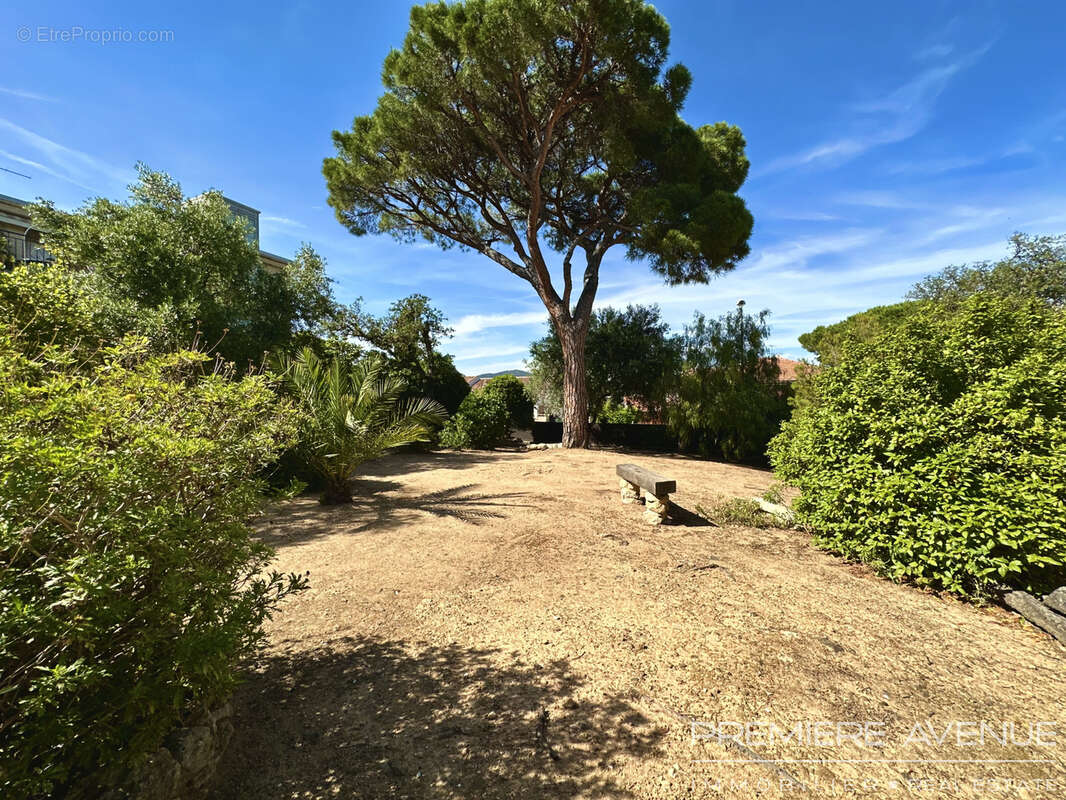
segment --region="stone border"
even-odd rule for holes
[[[234,731],[231,702],[227,702],[212,711],[205,710],[196,715],[184,726],[169,734],[163,746],[132,774],[124,787],[105,794],[105,800],[118,800],[131,797],[137,800],[192,800],[203,797]]]
[[[1009,592],[1003,598],[1004,604],[1034,625],[1044,630],[1066,645],[1066,606],[1066,586],[1062,586],[1047,595],[1042,600],[1026,592],[1017,590]]]

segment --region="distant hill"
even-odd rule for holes
[[[530,373],[524,370],[512,369],[514,370],[508,370],[497,372],[485,373],[477,375],[478,378],[485,379],[490,379],[502,375],[512,375],[518,377],[528,377]]]

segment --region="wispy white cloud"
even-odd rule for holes
[[[457,358],[465,363],[478,363],[493,359],[499,360],[506,357],[526,354],[530,351],[528,345],[510,345],[492,348],[485,348],[483,344],[481,346],[468,349],[462,346],[452,346],[444,348]]]
[[[33,151],[34,158],[9,154],[12,159],[24,164],[38,168],[50,175],[93,192],[100,192],[130,183],[134,176],[132,170],[116,167],[94,156],[67,146],[20,126],[0,116],[0,129],[14,135],[23,145]]]
[[[49,97],[38,93],[20,89],[0,86],[0,94],[3,94],[29,100],[44,102],[57,102],[56,98]]]
[[[914,242],[918,245],[930,244],[934,242],[961,234],[989,228],[996,222],[1004,222],[1008,219],[1009,211],[1004,208],[972,209],[965,207],[959,207],[955,211],[962,220],[934,227]]]
[[[836,166],[859,156],[874,148],[907,140],[923,129],[932,118],[935,102],[956,75],[976,62],[989,49],[987,45],[950,63],[926,69],[911,80],[882,96],[851,105],[850,110],[857,117],[854,121],[855,133],[819,144],[798,153],[777,158],[755,173],[756,177],[808,165]]]
[[[805,236],[786,242],[764,248],[741,268],[745,274],[750,273],[802,268],[816,257],[847,252],[871,243],[881,235],[881,231],[877,229],[847,229],[833,234],[818,236]]]
[[[839,193],[834,198],[835,202],[843,204],[893,210],[923,210],[930,207],[928,203],[915,199],[911,196],[898,192],[886,190],[852,190]]]
[[[262,227],[282,229],[306,229],[307,225],[297,220],[282,216],[268,215],[260,215],[260,223]]]
[[[547,310],[538,311],[504,313],[498,314],[472,314],[461,317],[452,325],[456,336],[463,336],[489,329],[530,325],[545,321],[547,317]]]
[[[840,221],[840,216],[824,212],[799,210],[793,211],[779,211],[770,210],[762,212],[760,216],[768,218],[792,221],[815,222],[823,222]]]
[[[91,192],[95,191],[94,187],[89,186],[60,173],[53,169],[41,163],[9,152],[5,150],[0,150],[0,157],[6,158],[17,163],[30,168],[38,170],[43,173],[78,186],[86,190]]]
[[[981,165],[989,161],[991,157],[979,156],[949,156],[944,158],[900,161],[886,166],[886,172],[895,175],[919,175],[928,176],[952,172]]]
[[[915,60],[927,60],[944,58],[951,54],[955,49],[954,45],[949,43],[935,43],[919,50],[914,56]]]

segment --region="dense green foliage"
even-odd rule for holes
[[[900,324],[916,307],[916,302],[902,302],[890,305],[877,306],[850,316],[842,321],[827,325],[821,325],[809,332],[802,334],[798,337],[800,344],[808,351],[815,354],[822,365],[834,365],[839,359],[840,353],[846,342],[865,342],[875,339],[887,330]]]
[[[456,414],[451,417],[441,431],[440,444],[445,447],[459,449],[485,449],[493,447],[506,438],[510,430],[510,416],[503,396],[498,394],[487,394],[483,391],[473,391],[463,400]]]
[[[672,384],[680,366],[680,341],[669,334],[669,325],[663,320],[658,306],[629,305],[623,312],[610,307],[595,310],[590,318],[586,342],[586,380],[589,415],[595,421],[607,421],[603,412],[608,403],[617,408],[627,401],[638,403],[654,416],[661,413],[668,387]],[[563,349],[558,335],[549,323],[547,336],[530,345],[531,390],[541,406],[556,413],[561,404],[563,381]]]
[[[237,378],[201,352],[186,352],[150,357],[144,339],[108,349],[93,357],[64,347],[38,345],[9,324],[0,333],[0,780],[4,798],[47,796],[94,797],[156,747],[192,703],[210,703],[226,695],[233,686],[235,661],[251,652],[262,637],[262,623],[281,598],[304,585],[302,579],[265,572],[273,551],[251,539],[246,519],[258,509],[261,497],[254,474],[295,437],[293,409],[277,399],[266,376]]]
[[[795,508],[823,546],[874,565],[889,577],[967,595],[981,595],[1000,583],[1041,593],[1063,583],[1066,576],[1066,362],[1066,317],[1044,300],[981,291],[959,301],[953,314],[940,302],[917,303],[898,324],[865,341],[845,341],[834,366],[819,370],[811,377],[815,399],[798,410],[771,445],[771,459],[780,477],[802,489]]]
[[[56,256],[57,266],[40,269],[75,284],[90,299],[99,331],[110,337],[133,331],[148,336],[159,353],[190,345],[200,330],[202,343],[242,367],[261,363],[265,352],[287,347],[302,333],[323,323],[334,307],[322,260],[308,247],[303,248],[291,264],[277,273],[262,268],[259,254],[243,222],[235,218],[218,191],[187,199],[172,178],[139,165],[139,181],[131,187],[131,200],[125,204],[97,197],[75,213],[63,212],[47,201],[31,207],[35,223],[45,231],[45,246]]]
[[[527,429],[533,424],[533,404],[526,391],[523,383],[516,376],[505,374],[494,377],[487,381],[478,391],[490,397],[499,398],[506,410],[509,427]]]
[[[300,435],[297,453],[325,482],[322,503],[344,503],[352,500],[351,480],[362,463],[382,455],[386,450],[410,443],[427,441],[432,430],[444,420],[446,413],[440,404],[427,398],[407,398],[407,387],[398,377],[385,374],[381,359],[369,356],[350,368],[339,360],[323,361],[308,347],[294,358],[282,360],[282,371],[302,413]]]
[[[531,428],[533,420],[533,405],[521,381],[514,376],[505,374],[494,377],[464,399],[457,412],[447,423],[441,433],[440,442],[443,446],[457,449],[490,448],[507,438],[513,428]]]
[[[955,309],[968,297],[978,293],[990,293],[1011,297],[1029,297],[1059,308],[1066,306],[1066,236],[1033,236],[1017,233],[1010,238],[1012,252],[1007,258],[996,262],[959,266],[950,266],[941,272],[928,277],[916,285],[908,295],[911,299],[933,301],[948,309]]]
[[[414,7],[403,46],[387,55],[382,72],[385,90],[372,114],[356,117],[351,130],[332,134],[338,154],[324,163],[330,201],[340,221],[356,234],[387,233],[407,242],[419,236],[439,245],[468,247],[529,282],[548,310],[570,368],[564,390],[564,441],[575,447],[587,444],[587,402],[580,363],[604,254],[616,244],[627,248],[630,257],[643,259],[668,283],[703,282],[746,256],[753,220],[738,194],[749,167],[740,130],[722,122],[693,129],[678,116],[692,81],[682,65],[665,69],[670,31],[661,14],[641,0],[469,0]],[[544,244],[559,254],[558,264],[548,264]],[[575,255],[585,260],[575,281],[572,263]]]
[[[408,395],[414,397],[426,396],[440,403],[450,415],[454,413],[469,392],[467,381],[455,367],[451,357],[440,352],[440,343],[452,333],[440,311],[430,305],[428,297],[415,293],[393,303],[385,316],[375,317],[362,310],[360,300],[344,312],[338,332],[343,336],[363,343],[385,356],[384,372],[401,381],[407,388]]]
[[[6,317],[4,321],[20,334],[12,343],[31,355],[48,345],[70,350],[79,349],[89,358],[102,342],[112,343],[118,340],[119,334],[109,326],[106,314],[96,302],[96,295],[85,287],[82,276],[55,265],[27,264],[0,271],[0,309]]]
[[[667,408],[667,420],[683,449],[694,449],[706,456],[721,456],[729,460],[761,459],[767,444],[777,432],[781,422],[787,415],[787,389],[779,382],[780,372],[776,357],[771,356],[766,345],[769,335],[768,310],[752,316],[739,309],[716,320],[709,320],[696,312],[692,326],[686,326],[683,338],[683,361],[674,398]]]
[[[602,422],[614,424],[636,424],[642,422],[645,416],[643,412],[635,407],[618,403],[608,400],[603,407],[599,419]]]

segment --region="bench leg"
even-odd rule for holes
[[[619,483],[621,491],[621,501],[628,504],[634,503],[638,500],[640,495],[638,486],[628,481],[623,478],[619,478]]]
[[[645,501],[644,521],[649,524],[656,525],[660,525],[665,519],[668,513],[669,507],[669,495],[665,494],[657,496],[645,491],[643,493]]]

